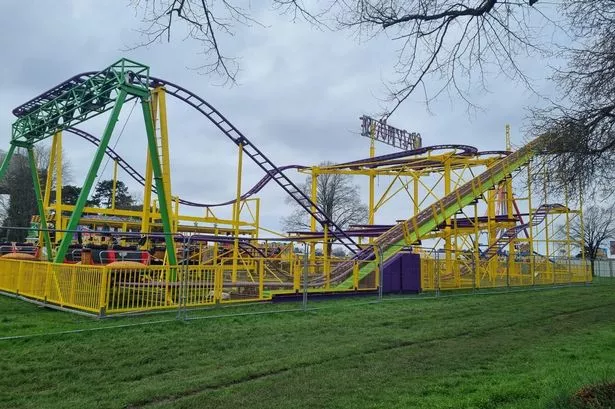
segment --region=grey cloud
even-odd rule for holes
[[[12,108],[79,72],[101,69],[123,56],[151,65],[152,74],[172,81],[196,92],[216,107],[256,145],[277,164],[316,164],[324,160],[345,161],[368,156],[368,141],[358,135],[360,114],[379,112],[382,107],[377,97],[383,95],[382,80],[390,77],[397,44],[384,37],[362,44],[342,34],[316,31],[304,24],[293,24],[271,13],[258,14],[268,28],[239,28],[233,40],[224,42],[228,54],[242,57],[239,85],[232,87],[214,86],[218,80],[185,68],[199,66],[198,43],[181,40],[181,34],[176,32],[174,41],[123,52],[124,48],[143,40],[135,30],[140,23],[124,2],[79,1],[47,2],[39,1],[4,2],[0,3],[0,48],[3,52],[1,85],[4,91],[0,99],[1,149],[8,147]],[[174,192],[190,200],[209,201],[228,200],[234,196],[237,147],[194,110],[168,98]],[[438,101],[432,106],[434,115],[427,114],[423,103],[409,101],[391,120],[392,125],[422,133],[427,144],[452,143],[476,144],[485,149],[503,148],[503,126],[508,121],[515,125],[522,119],[522,108],[528,101],[528,96],[512,84],[495,84],[492,94],[478,95],[488,108],[469,121],[463,102]],[[118,151],[138,169],[145,167],[145,135],[138,106],[117,145]],[[280,217],[288,211],[282,189],[272,184],[261,191],[263,225],[277,229]],[[81,183],[94,151],[92,146],[66,136],[65,149],[73,164],[76,183]],[[245,158],[244,192],[263,176],[263,172]],[[83,128],[99,136],[106,122],[103,117],[84,124]],[[115,141],[131,106],[126,106],[111,143]],[[306,175],[290,172],[293,181],[302,182]],[[391,205],[391,210],[404,209],[406,203]],[[378,153],[390,152],[390,148],[378,145]],[[139,191],[138,185],[129,183],[131,191]],[[201,210],[187,209],[186,213],[199,214]],[[110,175],[110,164],[104,174]]]

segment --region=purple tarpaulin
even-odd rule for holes
[[[383,269],[383,293],[416,293],[420,292],[420,255],[402,251],[397,254],[390,260],[385,263]]]

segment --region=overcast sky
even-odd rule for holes
[[[77,73],[102,69],[123,56],[150,65],[152,75],[172,81],[197,93],[218,109],[276,164],[315,164],[324,160],[346,161],[368,156],[369,141],[359,136],[359,116],[382,111],[380,98],[384,96],[383,80],[390,79],[398,44],[383,36],[362,44],[348,33],[321,32],[303,23],[290,23],[287,18],[266,10],[255,11],[267,28],[239,28],[232,42],[225,44],[227,54],[240,57],[241,70],[235,87],[216,86],[219,80],[186,68],[199,66],[198,43],[182,40],[182,32],[177,33],[171,43],[156,44],[147,48],[127,49],[143,40],[136,30],[140,27],[139,17],[126,1],[57,0],[53,1],[20,0],[0,3],[1,96],[0,101],[0,123],[4,130],[1,149],[8,149],[13,108]],[[473,95],[474,101],[485,109],[468,116],[467,105],[458,99],[443,97],[432,105],[429,113],[418,97],[409,101],[388,121],[393,125],[422,134],[424,145],[451,143],[473,144],[483,150],[504,148],[504,125],[511,123],[514,142],[522,142],[521,128],[526,107],[536,103],[536,97],[518,84],[495,79],[490,85],[491,92]],[[190,108],[171,101],[169,105],[173,193],[190,200],[203,201],[225,200],[234,197],[237,147]],[[134,166],[142,170],[145,163],[145,141],[141,113],[137,108],[128,119],[131,103],[125,108],[111,143]],[[92,146],[71,135],[65,135],[64,149],[73,166],[74,184],[81,185],[94,151]],[[278,229],[280,216],[288,212],[281,189],[272,185],[263,190],[262,216],[264,225]],[[548,72],[540,60],[520,60],[534,78],[537,89],[548,95],[551,86],[545,79]],[[263,176],[252,163],[247,163],[244,190]],[[95,119],[79,127],[99,136],[104,122]],[[404,213],[381,215],[376,222],[390,221],[402,217]],[[111,177],[112,164],[108,164],[100,179]],[[123,176],[133,192],[138,187]],[[390,152],[389,148],[378,146],[378,153]],[[304,175],[292,174],[294,180],[303,181]],[[125,129],[118,141],[118,135],[126,122]]]

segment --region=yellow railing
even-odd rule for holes
[[[87,311],[99,313],[105,306],[105,279],[106,275],[104,267],[63,264],[56,264],[44,262],[6,259],[0,259],[0,290],[46,302]]]
[[[421,286],[422,290],[489,288],[513,286],[547,285],[591,282],[592,279],[589,262],[584,263],[578,260],[558,260],[546,262],[535,262],[533,268],[530,261],[510,261],[494,258],[488,261],[481,260],[476,267],[472,261],[456,259],[452,260],[421,258]]]
[[[329,275],[336,262],[331,260],[326,264],[320,260],[306,266],[298,256],[290,260],[255,258],[239,263],[236,276],[232,274],[232,259],[221,259],[217,265],[163,266],[124,267],[71,264],[57,264],[39,261],[0,259],[0,290],[48,303],[103,315],[170,308],[202,306],[224,303],[269,300],[274,292],[295,293],[302,291],[306,272],[309,291],[340,291],[336,286],[340,279]],[[591,282],[590,265],[577,260],[535,261],[533,265],[528,261],[509,262],[504,259],[481,260],[476,267],[471,261],[458,259],[451,260],[435,259],[424,257],[421,261],[421,290],[483,288],[513,286],[546,285]],[[346,290],[376,290],[381,280],[378,268],[360,279],[359,271],[365,261],[354,261],[352,275],[353,287]]]
[[[266,272],[266,260],[253,260],[248,267],[240,266],[236,281],[232,281],[230,268],[225,265],[208,266],[196,265],[171,267],[167,266],[119,267],[72,264],[57,264],[45,262],[9,259],[0,259],[0,290],[6,292],[20,295],[54,305],[82,310],[102,315],[124,312],[131,312],[187,306],[203,306],[221,303],[265,300],[271,298],[270,289],[293,288],[292,276],[282,280]]]

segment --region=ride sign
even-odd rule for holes
[[[361,135],[367,137],[373,138],[394,147],[404,150],[412,150],[422,147],[422,139],[420,134],[413,132],[411,133],[405,130],[399,129],[387,124],[386,121],[377,120],[367,116],[361,116]]]

